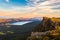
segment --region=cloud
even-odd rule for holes
[[[5,1],[9,3],[9,0],[7,0]]]
[[[51,6],[50,4],[54,4],[55,3],[60,2],[60,0],[42,0],[44,1],[38,0],[25,0],[27,1],[27,5],[23,7],[17,6],[12,6],[10,9],[6,10],[7,9],[3,10],[5,9],[0,9],[0,11],[4,11],[4,15],[2,14],[0,14],[1,17],[1,15],[4,16],[5,15],[6,16],[19,17],[24,17],[25,14],[26,17],[25,18],[38,17],[43,16],[47,16],[51,17],[55,16],[56,17],[60,17],[59,14],[60,16],[60,10],[52,9],[55,8],[59,8],[60,6],[58,5]],[[49,5],[49,6],[48,7],[48,5]],[[8,15],[8,13],[9,13],[9,14]]]
[[[50,6],[50,4],[53,4],[57,2],[60,2],[60,0],[25,0],[27,1],[27,5],[24,7],[17,6],[13,6],[8,10],[11,11],[16,11],[20,12],[18,11],[25,13],[33,12],[33,11],[37,10],[41,11],[43,8],[44,10],[43,9],[43,13],[44,11],[45,10],[49,11],[47,10],[52,10],[53,11],[52,7],[53,8],[60,7],[59,5],[55,6],[57,5],[53,6]],[[8,2],[9,2],[9,0],[5,0]],[[49,5],[49,6],[48,7],[48,5]]]

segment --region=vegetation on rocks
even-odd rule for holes
[[[35,27],[35,28],[31,34],[31,36],[26,39],[29,40],[60,40],[60,18],[50,18],[44,17],[42,23]]]

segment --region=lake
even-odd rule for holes
[[[23,21],[19,22],[11,23],[11,25],[23,25],[31,22],[33,21]]]

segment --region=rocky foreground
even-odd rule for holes
[[[33,31],[31,32],[31,36],[28,37],[27,40],[60,40],[60,18],[51,18],[43,17],[43,19],[41,23],[35,27]]]

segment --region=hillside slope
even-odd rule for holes
[[[44,32],[50,30],[54,30],[55,28],[55,26],[60,26],[60,19],[58,18],[51,18],[43,17],[43,19],[41,23],[37,26],[35,28],[33,31],[34,32]]]
[[[29,40],[60,40],[60,18],[53,18],[43,17],[43,19],[41,23],[35,27],[33,31],[31,32],[31,36],[26,39]]]

